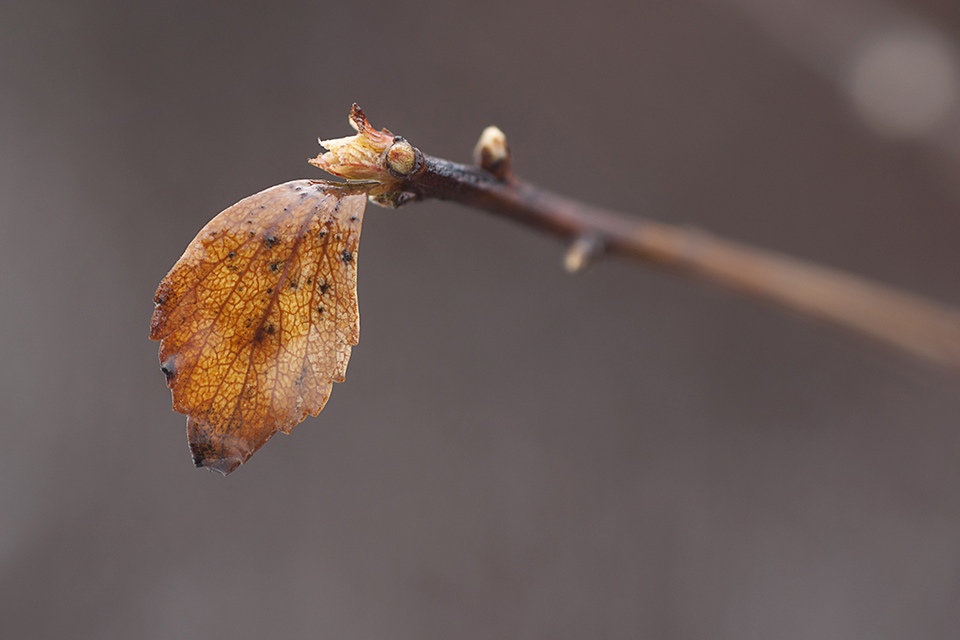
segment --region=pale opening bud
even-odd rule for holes
[[[593,233],[586,233],[588,234],[577,237],[569,248],[565,256],[564,263],[565,269],[570,273],[577,273],[583,271],[594,260],[602,254],[605,248],[605,243],[600,235]]]
[[[508,175],[510,170],[510,154],[505,135],[497,126],[489,126],[483,132],[474,150],[474,159],[479,166],[502,179]]]
[[[394,142],[394,135],[386,129],[378,131],[371,126],[358,106],[354,105],[350,118],[351,125],[359,132],[355,136],[319,141],[328,151],[308,162],[332,174],[354,181],[373,180],[382,182],[394,179],[383,165],[381,158]]]
[[[388,169],[395,177],[402,178],[406,177],[413,173],[417,167],[418,163],[416,150],[409,142],[402,138],[398,138],[386,152],[386,165]]]

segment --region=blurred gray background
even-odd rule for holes
[[[482,127],[495,123],[509,135],[517,173],[547,188],[615,209],[697,227],[845,269],[960,306],[960,157],[956,49],[960,11],[954,0],[797,2],[748,0],[544,2],[89,2],[5,0],[0,10],[0,631],[4,638],[956,638],[960,630],[960,390],[957,377],[804,319],[642,266],[610,260],[575,278],[562,271],[563,245],[502,220],[448,203],[426,203],[395,211],[368,207],[360,254],[361,341],[325,412],[272,441],[228,479],[191,467],[182,415],[174,414],[148,331],[154,288],[198,230],[217,212],[249,194],[286,180],[323,176],[304,161],[319,152],[316,138],[348,135],[347,110],[357,100],[375,125],[404,135],[428,153],[466,162]]]

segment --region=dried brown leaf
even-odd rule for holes
[[[318,415],[329,397],[333,382],[343,382],[351,349],[359,340],[359,317],[356,289],[358,246],[367,194],[363,187],[304,180],[277,185],[245,199],[223,211],[203,228],[158,287],[150,337],[160,341],[160,361],[177,411],[187,415],[188,439],[195,463],[229,475],[278,431],[288,433],[309,414]]]

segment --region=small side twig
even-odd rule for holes
[[[512,173],[506,139],[497,128],[487,128],[474,152],[478,166],[465,165],[423,154],[404,139],[382,130],[391,143],[373,163],[379,162],[388,179],[372,175],[381,185],[370,198],[384,206],[399,206],[415,200],[431,198],[454,201],[470,207],[479,208],[571,241],[573,245],[567,257],[567,268],[575,272],[603,253],[620,255],[720,285],[837,325],[939,364],[960,370],[960,310],[841,271],[724,239],[699,230],[675,226],[605,210],[551,193],[517,179]],[[338,165],[330,152],[311,162],[341,177],[354,178],[349,167]],[[356,104],[352,118],[361,120],[357,137],[328,142],[345,145],[370,134],[371,129]],[[360,178],[370,179],[369,171]]]

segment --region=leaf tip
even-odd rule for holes
[[[187,424],[188,440],[194,464],[198,468],[204,467],[217,472],[224,476],[228,475],[238,468],[253,453],[242,447],[239,438],[228,435],[218,435],[213,433],[209,426],[197,422],[188,417]]]
[[[229,457],[231,458],[198,458],[196,452],[194,452],[194,463],[197,468],[206,468],[213,472],[217,472],[225,477],[238,468],[242,462],[239,458]]]

